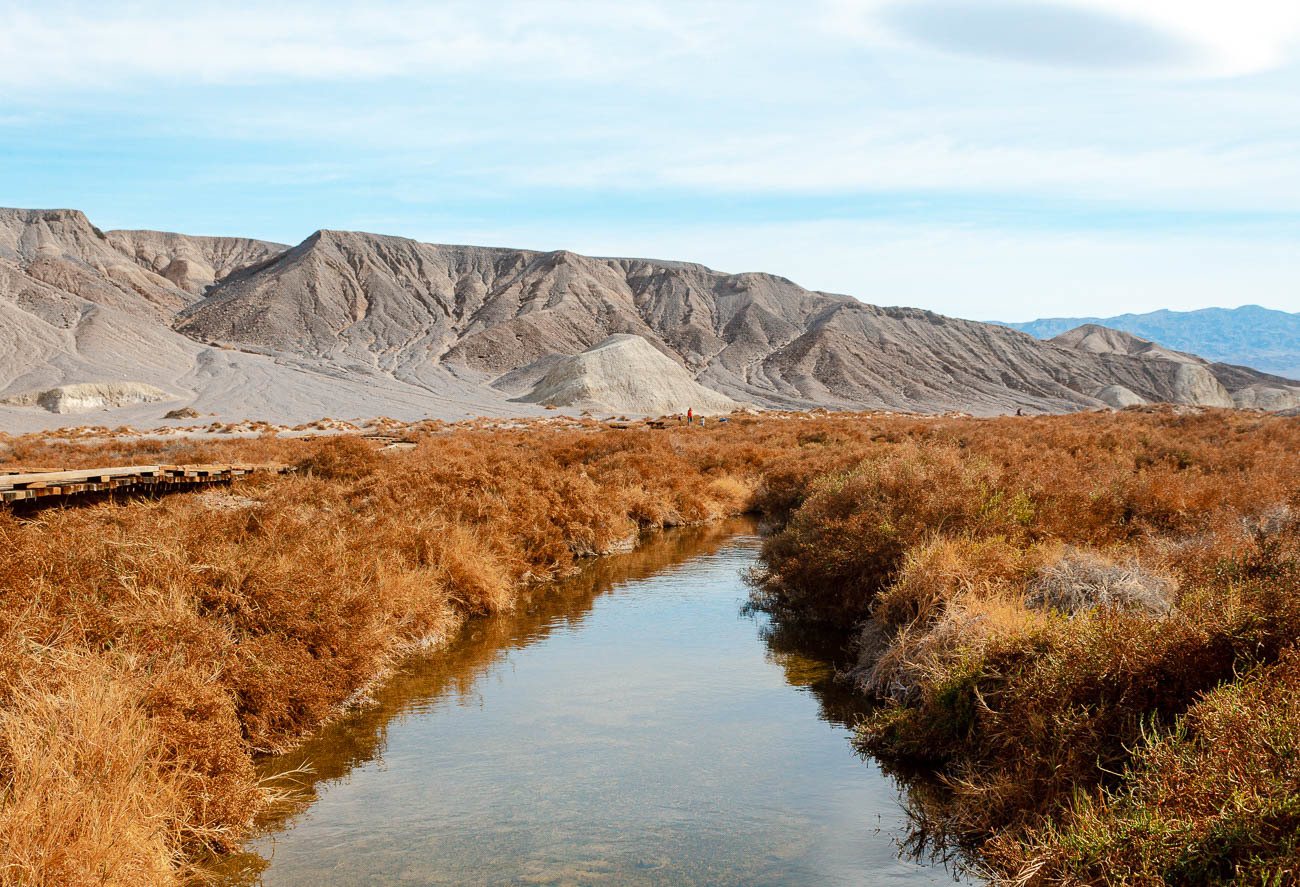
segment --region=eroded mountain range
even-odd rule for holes
[[[0,399],[35,405],[40,392],[71,384],[133,383],[166,391],[172,400],[108,404],[94,422],[156,422],[166,410],[184,406],[225,419],[253,418],[285,422],[384,415],[401,418],[528,414],[544,409],[535,393],[551,371],[553,391],[618,392],[631,389],[616,377],[555,383],[556,360],[604,347],[597,357],[572,362],[573,372],[658,374],[674,392],[691,380],[732,401],[763,407],[877,408],[988,414],[1022,410],[1055,412],[1156,401],[1281,409],[1300,407],[1300,384],[1252,370],[1208,361],[1095,326],[1043,341],[1003,326],[949,318],[919,309],[878,307],[847,296],[807,290],[783,278],[762,273],[723,274],[695,264],[483,247],[435,245],[375,234],[319,230],[295,247],[255,240],[137,231],[99,231],[77,210],[0,210]],[[0,406],[0,429],[69,423],[34,405]],[[675,366],[649,361],[623,337],[637,336]],[[637,411],[637,403],[578,402],[551,406]]]

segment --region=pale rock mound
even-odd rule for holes
[[[579,354],[552,361],[550,367],[533,388],[518,401],[565,407],[578,407],[606,412],[651,415],[686,412],[689,408],[699,415],[726,413],[738,408],[741,404],[696,382],[684,367],[662,353],[641,336],[613,335],[598,345]]]
[[[1232,392],[1233,401],[1237,407],[1277,411],[1292,410],[1300,407],[1300,388],[1275,384],[1259,383]]]
[[[1209,368],[1199,363],[1179,363],[1174,376],[1172,401],[1176,403],[1203,406],[1231,408],[1235,406],[1232,396]]]
[[[174,395],[148,384],[137,382],[98,382],[64,385],[44,390],[25,393],[5,399],[4,404],[15,406],[37,406],[57,414],[79,413],[176,399]]]
[[[1111,407],[1117,409],[1122,409],[1128,407],[1146,405],[1150,401],[1125,387],[1117,384],[1106,386],[1095,394],[1096,398]]]

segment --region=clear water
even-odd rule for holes
[[[747,525],[670,533],[630,555],[607,558],[510,616],[471,623],[449,649],[409,662],[379,694],[378,705],[331,726],[297,752],[268,763],[272,771],[312,765],[307,798],[282,815],[241,855],[225,860],[218,872],[227,885],[421,885],[476,884],[573,885],[864,885],[952,883],[945,868],[899,859],[897,842],[907,831],[897,785],[851,750],[847,725],[856,715],[853,702],[833,693],[828,664],[778,647],[761,616],[744,615],[743,571],[755,562],[758,542]]]

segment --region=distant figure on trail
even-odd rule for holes
[[[693,425],[693,409],[688,407],[687,416],[687,421],[688,425]]]
[[[1018,408],[1016,412],[1017,417],[1018,416],[1022,416],[1023,412],[1022,408]]]

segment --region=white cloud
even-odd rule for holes
[[[1300,143],[1287,140],[1264,144],[1121,145],[1002,142],[982,131],[963,136],[960,127],[926,134],[920,124],[937,117],[918,113],[911,121],[896,118],[881,126],[856,129],[823,129],[814,140],[802,134],[706,139],[666,146],[640,146],[623,154],[610,154],[582,165],[547,164],[513,170],[511,180],[524,184],[596,189],[667,187],[719,193],[801,194],[826,196],[888,192],[1026,195],[1075,198],[1117,204],[1139,200],[1161,208],[1260,210],[1294,208],[1300,200]]]
[[[1138,22],[1201,51],[1163,66],[1152,66],[1156,73],[1201,77],[1230,77],[1272,70],[1293,60],[1300,41],[1300,4],[1279,0],[1240,0],[1230,3],[1219,0],[1032,0],[1022,6],[1102,14],[1115,23]],[[828,0],[823,23],[826,34],[853,38],[870,45],[896,46],[916,43],[889,26],[889,11],[906,7],[910,0]],[[981,10],[983,0],[958,0],[951,5]]]
[[[1261,72],[1281,66],[1293,58],[1300,36],[1300,5],[1287,0],[1152,0],[1081,0],[1089,5],[1120,15],[1138,17],[1208,48],[1210,52],[1209,60],[1202,73],[1218,76],[1232,76]]]
[[[434,4],[406,0],[362,4],[240,3],[198,7],[158,2],[125,6],[78,3],[10,4],[0,36],[0,85],[31,90],[109,88],[126,83],[153,83],[161,87],[184,82],[252,84],[284,79],[312,81],[365,80],[472,71],[552,78],[592,77],[690,49],[696,45],[695,16],[674,15],[654,3],[587,4],[571,2],[510,0],[490,6],[465,1]],[[641,52],[608,52],[610,44],[639,45]]]

